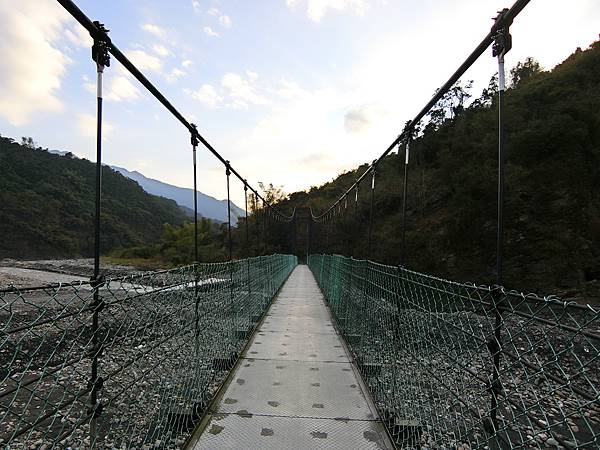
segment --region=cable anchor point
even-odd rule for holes
[[[110,67],[110,57],[109,50],[112,44],[110,39],[107,34],[109,31],[103,24],[98,21],[93,22],[97,31],[90,34],[94,41],[92,48],[92,59],[97,65],[98,72],[102,73],[105,67]]]
[[[512,46],[512,37],[509,31],[509,28],[512,23],[512,19],[508,17],[509,8],[504,8],[503,10],[499,11],[497,17],[493,19],[495,21],[492,29],[496,29],[496,32],[494,36],[494,41],[492,47],[492,53],[494,57],[503,56],[511,50]]]
[[[192,129],[191,132],[191,145],[195,150],[199,143],[198,135],[199,135],[197,128],[197,125],[193,123],[190,124],[190,125]]]

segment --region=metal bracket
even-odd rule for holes
[[[92,58],[97,64],[99,71],[102,71],[104,67],[110,67],[110,58],[109,49],[112,44],[110,39],[107,35],[108,31],[103,24],[98,21],[94,21],[93,23],[99,32],[97,33],[90,33],[94,41],[92,48]]]
[[[495,19],[494,27],[497,31],[494,37],[494,42],[492,46],[492,52],[494,57],[504,55],[510,51],[512,47],[512,36],[510,35],[509,28],[513,21],[507,17],[508,10],[510,9],[506,8],[498,12],[498,15]]]
[[[106,281],[105,277],[102,273],[99,276],[95,278],[92,276],[90,279],[90,286],[95,289],[96,288],[102,287],[105,285]]]
[[[191,133],[191,144],[195,150],[199,143],[197,127],[195,124],[191,123],[190,126],[191,126],[193,130]]]

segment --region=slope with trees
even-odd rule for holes
[[[95,164],[67,153],[63,155],[52,153],[37,147],[32,138],[24,138],[21,144],[5,137],[0,138],[0,257],[27,258],[91,256],[93,252],[93,233],[95,174]],[[148,194],[135,182],[105,166],[103,168],[102,229],[101,250],[105,253],[115,248],[139,245],[158,240],[166,223],[178,226],[184,223],[186,215],[174,201]]]

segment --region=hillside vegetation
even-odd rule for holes
[[[531,59],[517,65],[511,74],[512,84],[506,95],[507,145],[506,194],[505,286],[530,291],[599,297],[600,281],[600,41],[585,51],[579,50],[551,71],[544,71]],[[412,145],[408,180],[406,265],[410,268],[454,279],[493,284],[495,269],[497,158],[497,96],[493,79],[488,89],[467,107],[468,88],[459,85],[434,108]],[[376,186],[372,259],[391,264],[400,263],[403,157],[388,156],[378,169]],[[358,218],[354,217],[354,197],[349,198],[348,209],[337,217],[329,237],[329,245],[325,245],[326,225],[316,225],[316,232],[322,251],[367,256],[367,229],[369,210],[370,180],[360,188]],[[284,204],[289,207],[311,206],[316,213],[322,212],[348,188],[367,167],[362,166],[310,191],[292,194]]]
[[[22,145],[9,138],[0,136],[0,257],[29,258],[89,256],[93,255],[93,234],[95,178],[95,164],[68,154],[61,156],[36,147],[32,139],[23,139]],[[148,194],[135,182],[104,166],[103,172],[102,225],[101,249],[104,254],[117,247],[128,247],[157,241],[162,233],[164,224],[182,225],[187,216],[174,201]]]

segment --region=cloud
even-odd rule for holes
[[[96,137],[97,129],[97,120],[96,116],[91,114],[85,113],[79,113],[76,115],[79,131],[82,136],[89,138]],[[103,120],[102,125],[102,129],[103,137],[111,136],[115,128],[113,124],[107,120]]]
[[[360,108],[359,108],[348,111],[344,117],[344,126],[346,131],[350,133],[354,132],[357,133],[366,130],[370,126],[371,122],[370,118],[367,115],[365,110]]]
[[[220,12],[217,8],[213,7],[214,8],[210,8],[207,12],[207,14],[212,16],[216,16],[220,14]]]
[[[181,62],[182,67],[187,68],[193,65],[193,61],[188,59],[189,60],[185,60]]]
[[[69,41],[73,44],[78,47],[85,48],[90,48],[93,44],[93,40],[87,30],[78,24],[77,24],[71,29],[67,29],[64,31],[65,35]]]
[[[232,100],[231,106],[236,109],[247,109],[249,104],[258,105],[263,105],[268,103],[267,99],[257,93],[256,90],[255,82],[259,75],[253,72],[247,71],[247,79],[238,74],[232,73],[228,73],[224,75],[221,81],[221,84],[227,91]]]
[[[141,28],[145,31],[161,39],[165,39],[167,35],[166,30],[165,30],[161,27],[157,25],[148,23],[146,24],[141,25]]]
[[[173,68],[170,72],[165,75],[167,82],[171,83],[175,82],[179,78],[185,76],[187,73],[178,68]]]
[[[171,53],[166,47],[160,44],[153,44],[152,48],[156,54],[163,58],[169,56]]]
[[[219,17],[219,22],[222,26],[226,28],[230,28],[232,26],[232,22],[229,16],[225,15],[223,15]]]
[[[210,26],[205,26],[203,29],[204,33],[212,37],[219,37],[219,33],[215,32]]]
[[[280,97],[288,100],[301,97],[307,95],[307,92],[299,87],[299,85],[295,82],[289,81],[283,77],[280,81],[281,87],[277,89],[271,90]]]
[[[286,0],[287,5],[291,10],[296,9],[297,5],[306,1],[306,15],[312,20],[319,23],[327,13],[329,9],[341,11],[348,9],[352,9],[357,15],[363,15],[370,6],[368,0]]]
[[[220,96],[219,96],[215,88],[211,85],[207,84],[203,84],[198,90],[192,91],[187,89],[183,91],[206,106],[212,109],[218,106],[224,99]]]
[[[192,2],[191,2],[193,10],[197,13],[201,12],[200,2],[197,0],[192,0]]]
[[[346,112],[344,116],[344,127],[347,133],[360,133],[369,130],[373,123],[380,121],[388,115],[387,111],[379,104],[370,104],[351,108],[351,109]]]
[[[109,100],[117,102],[125,100],[130,102],[139,98],[140,93],[137,87],[132,84],[128,77],[119,75],[110,78],[108,85],[107,94],[104,96]]]
[[[71,61],[60,49],[60,43],[66,27],[76,30],[74,21],[54,2],[12,2],[2,1],[0,5],[0,90],[0,116],[4,117],[11,125],[18,126],[27,123],[35,112],[57,112],[63,110],[64,106],[59,96],[62,80]],[[76,32],[71,30],[72,39],[79,42]]]
[[[158,57],[151,55],[143,50],[131,50],[126,52],[127,57],[131,60],[132,63],[136,65],[138,69],[142,71],[147,70],[155,72],[160,73],[163,67],[163,63]]]

